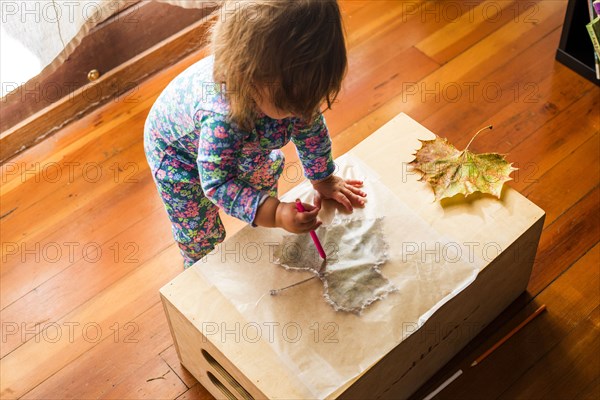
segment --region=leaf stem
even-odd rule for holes
[[[479,130],[472,138],[463,151],[463,152],[467,150],[477,135],[481,132],[487,129],[491,129],[490,130],[493,128],[492,125],[489,125]]]
[[[309,281],[319,276],[320,275],[315,275],[311,277],[295,283],[285,287],[277,289],[274,289],[270,290],[270,295],[274,296],[285,290],[287,290],[304,283]]]

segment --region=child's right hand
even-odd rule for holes
[[[317,219],[317,216],[320,209],[310,204],[302,203],[305,209],[305,212],[299,212],[296,207],[295,203],[280,202],[275,213],[275,222],[276,226],[284,229],[289,232],[298,234],[307,233],[318,228],[323,223]]]

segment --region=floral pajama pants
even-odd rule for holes
[[[152,157],[147,157],[159,192],[172,225],[173,236],[178,245],[184,260],[184,268],[188,268],[215,248],[225,237],[225,230],[219,215],[219,208],[205,196],[202,189],[197,166],[188,160],[184,160],[174,151],[167,151],[158,166],[152,164]],[[269,192],[270,196],[277,197],[277,181],[284,167],[284,156],[280,150],[273,150],[264,157],[259,157],[265,161],[255,166],[252,170],[240,171],[238,178],[248,183],[257,189]]]

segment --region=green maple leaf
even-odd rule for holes
[[[477,192],[488,193],[500,198],[501,193],[504,182],[511,180],[510,175],[512,171],[517,170],[502,155],[495,153],[474,154],[467,149],[477,135],[484,129],[492,129],[491,125],[477,132],[464,150],[459,151],[444,138],[436,137],[435,139],[422,141],[422,146],[415,154],[415,160],[408,164],[423,174],[420,181],[426,181],[432,186],[436,201],[459,194],[467,195]]]

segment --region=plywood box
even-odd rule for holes
[[[365,189],[373,198],[361,216],[384,216],[391,259],[381,269],[400,290],[370,306],[360,315],[334,311],[320,296],[324,286],[317,278],[279,296],[270,296],[267,289],[281,287],[307,277],[272,264],[272,251],[284,234],[281,230],[246,227],[193,267],[185,271],[161,289],[161,296],[178,354],[183,365],[217,398],[247,399],[252,398],[302,399],[307,398],[406,398],[427,380],[518,296],[527,286],[544,220],[544,212],[514,190],[505,187],[500,200],[484,195],[454,198],[441,204],[434,201],[431,189],[406,167],[420,145],[419,139],[433,139],[433,134],[404,114],[400,114],[338,160],[341,174],[346,175],[352,170],[368,182]],[[288,201],[307,195],[301,186],[286,195]],[[442,254],[442,260],[428,261],[433,253]],[[447,249],[453,249],[458,258],[447,254]]]

